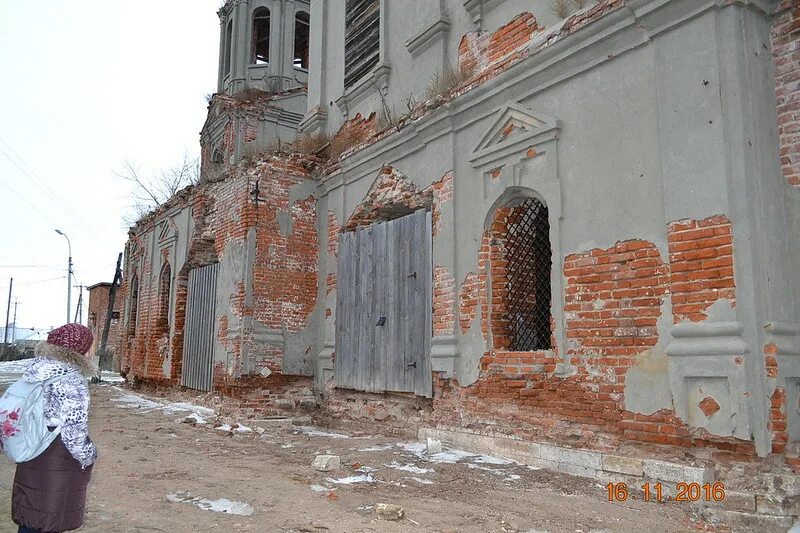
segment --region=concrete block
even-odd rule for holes
[[[336,470],[340,467],[340,457],[333,455],[317,455],[312,463],[312,467],[316,470],[326,472]]]
[[[642,477],[633,476],[621,473],[611,472],[600,470],[598,470],[595,479],[604,486],[610,483],[624,483],[627,485],[630,492],[641,492],[641,488],[645,481]]]
[[[684,481],[684,467],[683,465],[657,460],[644,459],[642,462],[643,466],[643,472],[645,477],[657,480],[671,482],[679,482]]]
[[[375,510],[379,518],[386,520],[396,521],[404,517],[405,513],[404,509],[397,505],[382,503],[376,503]]]
[[[699,467],[683,466],[684,476],[682,480],[688,483],[697,483],[701,485],[714,482],[714,470],[711,468]]]
[[[541,459],[558,463],[560,459],[560,452],[561,448],[556,446],[546,444],[542,444],[540,447],[540,457]]]
[[[716,507],[721,509],[746,512],[756,512],[756,499],[754,493],[749,493],[725,490],[725,498],[720,501],[714,501],[704,502],[710,507]]]
[[[792,525],[794,521],[793,517],[781,516],[772,516],[735,511],[726,510],[715,508],[708,508],[703,511],[703,517],[711,520],[728,524],[733,527],[733,531],[751,531],[761,533],[785,533]]]
[[[597,475],[598,471],[597,469],[591,468],[586,467],[569,463],[558,463],[557,469],[558,471],[577,476],[594,479]]]
[[[592,451],[568,448],[558,448],[558,462],[570,464],[577,466],[598,470],[602,468],[602,453]]]
[[[539,468],[550,470],[557,470],[558,462],[544,459],[533,459],[526,464],[534,467]]]
[[[643,476],[643,463],[642,459],[632,458],[606,454],[602,454],[602,470],[636,476]]]
[[[756,510],[759,514],[777,516],[797,516],[800,512],[800,497],[794,496],[790,497],[770,495],[756,494]]]
[[[426,440],[426,451],[428,455],[438,454],[442,452],[442,443],[440,440],[429,437]]]
[[[533,458],[540,458],[540,444],[520,440],[510,439],[504,439],[504,442],[500,443],[498,446],[500,453],[510,454],[514,454],[518,456],[527,456]]]

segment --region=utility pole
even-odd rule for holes
[[[10,315],[11,301],[12,292],[13,286],[13,278],[11,278],[9,288],[7,310],[5,326],[4,335],[4,340],[3,345],[6,346],[8,341],[8,331]]]
[[[82,298],[82,293],[85,286],[82,285],[78,285],[74,287],[79,289],[79,297],[77,305],[75,318],[74,323],[81,324],[82,322],[82,307],[83,303]]]
[[[67,323],[69,323],[71,316],[71,296],[72,280],[73,266],[71,248],[71,243],[69,237],[65,233],[58,229],[55,229],[56,233],[63,236],[67,239],[68,245],[68,265],[67,288]]]
[[[16,323],[17,317],[18,300],[19,299],[15,298],[14,309],[14,313],[12,334],[12,341],[11,339],[12,344],[16,341],[15,337],[17,326],[16,327],[17,321]]]
[[[109,294],[108,307],[105,319],[104,327],[99,348],[99,350],[101,357],[105,358],[106,347],[108,339],[110,324],[115,302],[117,287],[120,285],[122,276],[121,265],[123,257],[123,253],[119,253],[116,265],[115,273]]]

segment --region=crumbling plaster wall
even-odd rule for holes
[[[622,268],[631,269],[636,250],[648,249],[661,270],[643,289],[664,291],[653,301],[656,336],[640,346],[622,366],[599,362],[616,377],[596,385],[609,387],[609,404],[573,425],[592,434],[598,431],[630,439],[691,445],[707,441],[718,447],[763,455],[772,449],[773,437],[768,429],[774,384],[763,349],[770,337],[781,334],[785,353],[776,372],[777,380],[796,385],[796,348],[789,332],[798,322],[794,293],[786,290],[797,260],[788,254],[785,184],[779,179],[771,56],[759,52],[768,45],[770,20],[758,5],[670,2],[634,1],[526,59],[505,74],[470,91],[396,133],[343,159],[338,171],[326,177],[320,207],[320,236],[328,241],[351,216],[385,165],[391,165],[422,189],[453,171],[454,197],[440,206],[441,228],[434,238],[434,272],[455,280],[454,293],[471,298],[480,292],[479,251],[492,211],[511,195],[530,192],[545,200],[550,210],[555,351],[529,354],[533,370],[513,369],[520,375],[497,374],[500,354],[490,348],[485,305],[470,309],[452,297],[453,335],[444,327],[432,342],[440,411],[453,415],[442,420],[461,425],[501,419],[520,421],[520,412],[533,413],[526,424],[555,428],[543,436],[567,438],[572,430],[564,427],[565,409],[528,403],[509,387],[537,388],[531,383],[543,378],[546,388],[571,405],[598,403],[597,391],[584,387],[574,355],[579,348],[566,307],[570,280],[564,266],[569,258],[613,253]],[[328,288],[318,378],[323,382],[332,368],[335,291]],[[335,247],[326,242],[328,257],[320,261],[321,287],[335,271]],[[684,238],[705,257],[676,257]],[[504,391],[485,387],[500,377]],[[614,337],[640,336],[636,331]],[[642,246],[628,251],[631,241]]]
[[[359,113],[365,117],[386,107],[394,118],[407,112],[406,99],[410,97],[417,101],[425,100],[426,90],[435,76],[444,77],[449,69],[457,68],[459,47],[464,34],[476,32],[492,33],[521,13],[533,12],[540,27],[553,25],[560,22],[551,10],[549,0],[471,0],[439,0],[418,3],[410,12],[406,3],[381,0],[381,39],[380,60],[372,74],[346,89],[344,83],[345,0],[312,0],[311,66],[309,80],[309,113],[301,127],[305,129],[319,128],[332,134],[340,128],[343,122]]]
[[[130,371],[140,379],[179,382],[188,275],[188,269],[219,262],[216,299],[214,362],[214,387],[231,391],[246,384],[239,379],[254,376],[264,382],[248,382],[247,387],[287,385],[281,376],[307,376],[313,372],[313,354],[317,351],[315,342],[316,266],[317,262],[315,181],[309,178],[309,169],[305,161],[269,159],[253,165],[237,166],[225,180],[206,183],[185,191],[132,229],[130,242],[144,242],[126,261],[128,285],[132,272],[140,272],[139,320],[136,335],[129,340],[128,354]],[[174,296],[169,331],[170,341],[157,349],[152,339],[167,333],[157,328],[154,318],[158,310],[158,277],[164,256],[169,258],[173,275],[172,292],[180,291],[181,299]],[[153,243],[164,220],[168,221],[171,233],[158,249]],[[252,193],[257,181],[260,192],[257,206]],[[280,375],[277,379],[269,379],[273,373]],[[171,342],[178,334],[180,342]]]

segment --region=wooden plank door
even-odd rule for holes
[[[409,392],[428,397],[432,395],[430,344],[432,332],[431,301],[432,297],[431,230],[431,212],[421,210],[399,219],[374,225],[341,235],[339,242],[339,263],[337,277],[336,351],[334,373],[337,387],[373,392],[395,391]]]

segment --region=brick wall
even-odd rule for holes
[[[781,0],[776,7],[776,15],[773,22],[771,36],[772,54],[775,71],[776,97],[780,143],[780,161],[784,177],[789,185],[800,186],[800,38],[800,7],[795,0]]]
[[[218,281],[218,289],[231,286],[223,316],[216,325],[217,339],[226,352],[225,363],[217,361],[214,369],[215,389],[242,400],[243,404],[265,412],[276,407],[275,402],[292,397],[311,397],[308,378],[281,375],[283,355],[280,347],[254,342],[251,329],[241,328],[246,319],[252,318],[264,327],[295,334],[303,330],[316,304],[317,266],[319,247],[316,225],[316,199],[312,196],[290,201],[291,190],[308,180],[316,161],[299,156],[280,159],[268,158],[257,163],[237,167],[223,181],[209,182],[184,192],[141,221],[131,230],[129,243],[126,264],[127,272],[123,294],[130,295],[133,275],[140,279],[138,316],[135,333],[127,332],[123,341],[126,370],[141,382],[179,384],[182,363],[183,331],[185,325],[188,275],[190,269],[224,260],[229,250],[245,250],[249,231],[255,230],[255,256],[252,262],[253,304],[247,303],[243,272],[220,272],[220,276],[230,275],[239,276],[233,283]],[[166,307],[162,289],[167,283],[163,275],[154,275],[149,243],[155,236],[155,230],[167,214],[173,215],[176,210],[190,210],[193,220],[186,265],[171,265],[169,274],[175,295],[171,310],[171,322],[165,320]],[[257,208],[250,193],[255,181],[259,182],[260,196]],[[253,374],[246,375],[243,357],[254,363]],[[165,375],[164,366],[168,356],[172,362]],[[170,257],[168,247],[158,252]],[[249,263],[240,258],[242,266]]]
[[[503,240],[508,221],[514,218],[514,208],[502,207],[495,212],[491,227],[484,236],[479,253],[477,273],[468,273],[459,289],[459,321],[462,333],[469,331],[480,308],[482,334],[492,348],[481,358],[480,377],[472,386],[462,387],[456,381],[437,376],[433,419],[442,424],[472,427],[489,427],[525,438],[546,439],[589,448],[613,447],[626,440],[697,447],[709,446],[753,455],[753,443],[712,435],[701,428],[689,427],[667,408],[647,416],[625,410],[625,383],[627,372],[659,343],[657,327],[664,302],[675,297],[673,321],[704,319],[707,308],[719,298],[735,304],[730,223],[725,216],[713,216],[703,220],[679,220],[665,227],[671,250],[666,262],[654,244],[643,240],[622,241],[607,249],[595,249],[569,255],[564,259],[566,345],[545,351],[520,352],[508,351],[507,325],[504,321],[506,264]],[[709,396],[698,407],[711,417],[719,408],[717,400]],[[558,356],[559,350],[567,352],[565,360]]]

